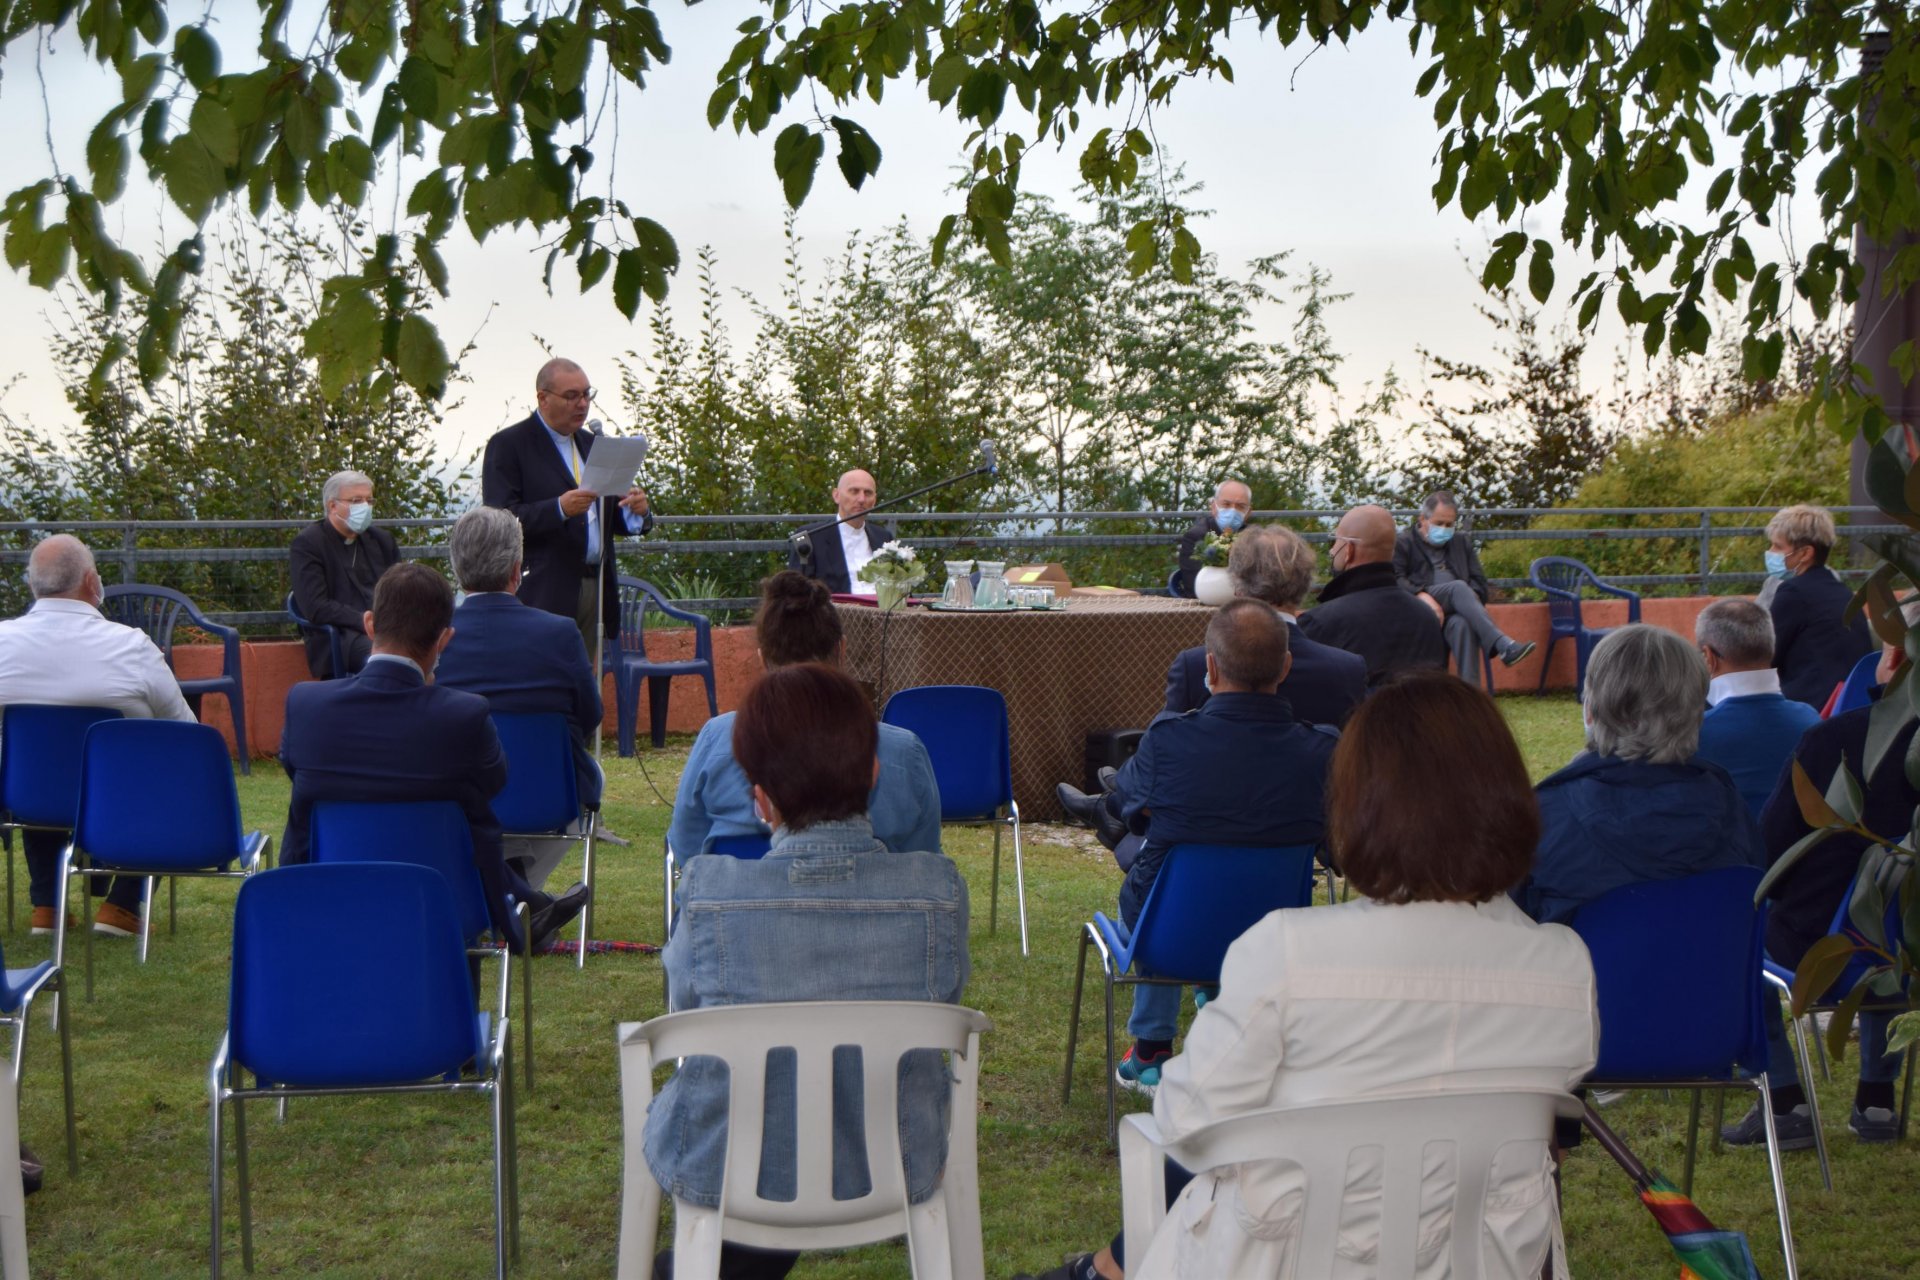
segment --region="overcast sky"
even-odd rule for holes
[[[1412,93],[1423,64],[1409,55],[1404,28],[1381,23],[1350,47],[1291,54],[1251,31],[1228,46],[1237,83],[1189,83],[1156,118],[1159,142],[1205,189],[1197,201],[1214,212],[1199,233],[1227,269],[1282,249],[1330,271],[1335,289],[1353,295],[1330,316],[1335,345],[1348,355],[1341,398],[1351,402],[1392,368],[1418,391],[1417,345],[1460,359],[1485,356],[1495,335],[1474,309],[1482,297],[1461,256],[1481,257],[1489,230],[1434,207],[1430,193],[1437,133],[1428,104]],[[674,59],[619,105],[617,150],[611,118],[603,124],[590,185],[604,182],[609,155],[618,164],[618,189],[633,208],[668,227],[688,265],[701,244],[715,248],[722,285],[774,298],[783,272],[783,199],[770,162],[776,126],[758,137],[707,128],[704,106],[747,6],[712,2],[689,9],[668,1],[657,8]],[[580,297],[571,267],[560,268],[552,297],[539,285],[543,252],[532,232],[501,232],[475,247],[459,229],[446,247],[453,294],[435,313],[450,350],[478,334],[461,405],[443,431],[448,452],[463,458],[493,430],[530,412],[533,375],[545,344],[580,361],[601,387],[616,386],[615,356],[645,344],[644,319],[630,325],[614,308],[608,287]],[[958,204],[948,188],[963,157],[964,129],[927,103],[922,85],[895,83],[881,105],[852,109],[884,150],[883,166],[858,194],[847,189],[828,155],[798,222],[813,270],[855,230],[875,233],[903,217],[923,236]],[[117,93],[68,36],[41,60],[54,119],[47,128],[34,63],[16,49],[0,79],[0,167],[8,190],[48,171],[47,131],[62,169],[84,172],[84,134]],[[4,407],[58,433],[70,420],[47,349],[49,296],[0,271],[0,379],[23,374]],[[185,228],[176,215],[162,227],[151,193],[136,188],[115,214],[125,242],[138,250],[179,239]],[[1079,140],[1061,151],[1031,151],[1022,177],[1027,188],[1066,198],[1076,181]],[[255,5],[219,0],[220,34],[236,48],[250,49],[258,33]],[[690,266],[675,279],[670,306],[692,326],[695,286]],[[1588,361],[1592,379],[1607,379],[1618,329],[1604,329]],[[1554,312],[1578,273],[1562,248]],[[1530,219],[1535,233],[1551,235],[1558,211],[1546,209]],[[729,317],[738,342],[747,336],[749,316],[738,306]],[[1263,321],[1277,338],[1288,316],[1278,311]],[[413,160],[400,175],[410,185],[425,169]],[[619,406],[609,401],[602,412],[617,429]]]

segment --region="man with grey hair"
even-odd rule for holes
[[[522,581],[517,593],[524,604],[574,620],[589,652],[594,652],[597,627],[608,637],[617,633],[619,604],[614,553],[610,539],[621,534],[644,534],[653,525],[648,495],[635,484],[623,494],[598,494],[581,486],[596,436],[588,418],[595,394],[583,369],[570,359],[553,358],[536,375],[536,408],[529,417],[492,435],[485,448],[482,470],[483,504],[510,511],[523,526],[525,541]],[[600,603],[600,619],[594,617],[596,594]]]
[[[1228,478],[1217,483],[1206,512],[1181,536],[1178,552],[1178,567],[1173,584],[1174,594],[1190,598],[1194,596],[1194,580],[1202,566],[1198,559],[1198,549],[1205,538],[1212,534],[1236,532],[1246,524],[1252,509],[1251,488],[1240,480]]]
[[[401,558],[394,536],[373,524],[373,483],[365,473],[345,469],[330,476],[323,489],[323,517],[298,533],[289,549],[294,603],[302,618],[315,625],[303,637],[310,672],[321,680],[361,670],[372,649],[363,624],[377,578]],[[331,648],[325,628],[331,626],[341,630],[346,671],[331,671]]]
[[[1758,818],[1784,766],[1805,731],[1820,720],[1819,714],[1806,704],[1783,697],[1778,671],[1773,668],[1773,624],[1767,611],[1752,600],[1729,598],[1710,603],[1696,619],[1695,640],[1711,679],[1706,697],[1708,707],[1700,729],[1699,756],[1723,767],[1734,780],[1751,812]]]
[[[1535,870],[1512,894],[1522,909],[1541,922],[1566,922],[1588,901],[1627,884],[1676,878],[1721,867],[1765,865],[1757,823],[1726,771],[1698,756],[1699,729],[1710,677],[1698,651],[1680,636],[1657,627],[1635,624],[1613,630],[1590,655],[1584,698],[1587,746],[1570,764],[1537,784],[1542,831]]]
[[[453,637],[442,652],[433,678],[437,684],[482,695],[493,712],[561,714],[567,718],[573,733],[576,778],[583,804],[598,807],[604,779],[591,750],[592,734],[604,715],[599,685],[594,679],[582,637],[572,621],[528,606],[514,594],[522,577],[522,525],[509,511],[479,506],[457,519],[448,542],[452,567],[466,597],[454,614]],[[524,849],[508,848],[507,858],[524,858],[523,875],[537,890],[569,847],[567,840],[530,841]]]
[[[105,592],[90,549],[73,536],[61,534],[46,538],[31,551],[26,578],[35,601],[28,613],[0,623],[0,704],[40,704],[107,707],[129,718],[163,718],[193,723],[194,719],[160,650],[141,630],[108,620],[98,609]],[[34,934],[54,933],[59,855],[71,833],[30,829],[23,832]],[[129,937],[140,928],[141,877],[115,877],[93,926],[97,933]]]
[[[1458,534],[1459,504],[1448,490],[1437,490],[1427,496],[1412,524],[1396,535],[1393,562],[1398,584],[1431,609],[1441,625],[1459,677],[1478,688],[1481,682],[1481,653],[1489,652],[1511,667],[1533,652],[1535,643],[1517,641],[1505,635],[1487,612],[1489,585],[1470,534]]]

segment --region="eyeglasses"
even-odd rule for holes
[[[591,388],[583,390],[570,390],[563,392],[557,392],[550,390],[543,390],[542,394],[552,396],[570,405],[577,404],[583,401],[592,402],[596,396],[596,391]]]

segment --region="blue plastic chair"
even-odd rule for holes
[[[963,685],[938,685],[900,690],[888,699],[882,713],[883,722],[915,732],[928,751],[939,788],[943,825],[991,825],[994,830],[994,856],[990,893],[990,932],[996,931],[1002,826],[1011,826],[1022,954],[1029,954],[1019,807],[1013,796],[1009,722],[1004,696],[996,689]]]
[[[43,990],[51,990],[57,998],[63,987],[63,971],[51,960],[20,969],[4,968],[4,957],[0,955],[0,1024],[13,1028],[12,1077],[16,1092],[20,1086],[27,1044],[32,1000]],[[69,1174],[78,1174],[77,1143],[73,1098],[73,1073],[68,1019],[57,1019],[61,1048],[68,1164]]]
[[[656,749],[664,746],[672,678],[679,676],[699,676],[705,685],[710,717],[718,716],[710,620],[703,615],[674,607],[656,587],[640,578],[619,577],[619,630],[613,646],[606,653],[602,669],[615,675],[618,754],[624,757],[634,756],[640,685],[644,679],[648,692],[651,743]],[[644,616],[649,605],[667,616],[689,623],[695,630],[695,652],[692,660],[669,662],[650,661],[645,647]]]
[[[757,860],[765,857],[770,850],[770,836],[765,834],[723,836],[714,838],[709,853],[749,860]],[[664,901],[664,922],[666,935],[670,936],[677,913],[676,889],[680,864],[688,855],[680,855],[667,843],[663,841]]]
[[[1838,689],[1829,714],[1835,716],[1870,705],[1873,700],[1873,692],[1876,687],[1877,668],[1882,656],[1877,646],[1874,651],[1860,658]]]
[[[1689,1090],[1691,1099],[1682,1190],[1691,1192],[1702,1088],[1756,1090],[1766,1125],[1768,1156],[1788,1276],[1797,1274],[1781,1157],[1769,1091],[1765,1023],[1771,1011],[1761,976],[1765,912],[1753,906],[1761,871],[1738,866],[1616,888],[1582,907],[1571,924],[1589,949],[1595,970],[1601,1041],[1588,1088]]]
[[[12,831],[31,829],[70,833],[77,809],[82,749],[86,731],[101,720],[121,719],[121,711],[103,707],[12,704],[0,711],[0,828],[7,849],[7,931],[14,929],[14,869],[12,853]]]
[[[1073,995],[1062,1094],[1063,1105],[1070,1097],[1088,951],[1098,949],[1104,982],[1106,1080],[1109,1141],[1118,1134],[1114,1076],[1114,990],[1117,985],[1217,986],[1227,947],[1245,931],[1274,910],[1312,905],[1316,847],[1307,845],[1274,848],[1224,845],[1180,844],[1168,851],[1132,930],[1101,912],[1082,928]]]
[[[389,802],[322,801],[313,806],[310,819],[310,859],[322,864],[401,863],[427,867],[437,872],[446,884],[461,937],[471,956],[499,958],[504,966],[509,949],[484,940],[496,924],[474,856],[471,830],[463,810],[452,801]],[[533,1091],[533,1014],[530,917],[526,903],[509,905],[517,913],[522,949],[522,1038],[527,1090]]]
[[[506,786],[490,804],[504,834],[579,841],[583,858],[581,879],[591,892],[579,919],[579,943],[576,967],[584,967],[590,937],[599,809],[585,807],[580,799],[571,726],[561,713],[494,713],[492,717],[509,766]]]
[[[298,610],[295,593],[289,592],[285,601],[285,610],[290,620],[302,634],[315,631],[324,632],[329,646],[329,665],[327,679],[336,679],[347,675],[343,633],[342,628],[331,624],[318,624],[306,619]]]
[[[143,631],[159,647],[170,668],[173,664],[173,631],[181,621],[220,640],[223,647],[222,674],[216,677],[178,681],[182,693],[198,716],[203,694],[221,694],[227,701],[234,730],[241,773],[250,774],[250,756],[246,728],[246,711],[238,630],[209,621],[186,595],[169,588],[140,584],[105,586],[102,612],[108,618]]]
[[[151,719],[114,719],[95,724],[85,735],[73,840],[61,855],[59,899],[55,916],[55,963],[63,967],[69,895],[74,875],[107,872],[144,877],[139,962],[146,962],[151,938],[154,878],[169,880],[169,935],[176,930],[178,878],[244,878],[271,865],[272,840],[261,831],[243,832],[235,781],[225,742],[220,732],[203,724]],[[87,1000],[93,997],[93,929],[84,927]]]
[[[437,872],[415,865],[367,863],[287,866],[247,880],[236,901],[228,1025],[209,1072],[211,1154],[211,1274],[221,1274],[224,1172],[223,1106],[231,1102],[244,1265],[250,1272],[254,1262],[244,1103],[255,1100],[390,1093],[471,1093],[489,1099],[492,1110],[496,1275],[505,1277],[509,1253],[518,1258],[519,1215],[513,1089],[507,1010],[510,960],[503,956],[495,1007],[478,1015],[451,896]],[[242,1087],[243,1071],[254,1076],[253,1088]],[[342,945],[342,929],[352,928],[351,945]],[[470,1063],[474,1078],[460,1078]]]
[[[1546,650],[1542,657],[1540,684],[1535,693],[1543,693],[1554,646],[1563,637],[1575,642],[1577,665],[1576,694],[1583,693],[1586,668],[1593,647],[1614,628],[1587,628],[1582,621],[1582,601],[1586,589],[1628,600],[1628,623],[1639,623],[1641,598],[1637,593],[1605,583],[1588,566],[1574,559],[1562,557],[1540,557],[1531,562],[1529,573],[1530,584],[1545,595],[1549,606],[1550,624]]]
[[[1774,961],[1771,957],[1763,957],[1763,978],[1780,996],[1792,1036],[1809,1105],[1827,1188],[1832,1188],[1816,1090],[1812,1086],[1811,1058],[1817,1055],[1823,1078],[1832,1078],[1824,1045],[1813,1018],[1819,1013],[1837,1014],[1849,992],[1879,963],[1872,954],[1857,952],[1830,986],[1798,1019],[1791,1017],[1790,1002],[1796,971]],[[1858,879],[1856,875],[1838,904],[1828,935],[1846,935],[1859,944],[1867,941],[1851,921],[1851,904]],[[1900,900],[1896,894],[1888,903],[1881,928],[1889,946],[1897,951],[1905,939]],[[1903,1141],[1907,1134],[1917,1054],[1909,1050],[1906,1056],[1902,1101],[1899,1110],[1899,1136]],[[1904,992],[1898,997],[1884,1000],[1869,996],[1862,1004],[1872,1011],[1906,1012],[1910,1007]]]

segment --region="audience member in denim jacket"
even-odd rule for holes
[[[801,664],[772,670],[750,689],[734,719],[733,753],[751,784],[752,801],[774,829],[773,847],[763,861],[708,855],[691,858],[680,881],[680,915],[664,955],[672,1009],[808,1000],[921,1000],[958,1003],[968,977],[966,884],[948,858],[928,852],[889,852],[874,836],[863,809],[876,768],[876,720],[855,682],[823,664]],[[714,1059],[689,1058],[652,1102],[643,1148],[652,1173],[671,1194],[701,1206],[717,1206],[723,1176],[728,1098],[725,1066]],[[915,1203],[933,1195],[943,1174],[951,1089],[943,1056],[933,1051],[903,1059],[898,1082],[908,1190]],[[863,1194],[872,1184],[864,1162],[860,1075],[835,1070],[833,1188],[841,1198]],[[757,1185],[761,1195],[777,1199],[793,1193],[796,1121],[791,1105],[770,1107]],[[784,1277],[797,1255],[723,1246],[721,1275],[731,1280]],[[766,1074],[769,1098],[791,1098],[794,1078],[791,1055],[775,1049]]]
[[[669,845],[683,858],[711,851],[714,840],[731,836],[765,836],[767,829],[755,812],[747,779],[732,753],[735,713],[729,712],[709,720],[698,735],[682,773],[669,832]],[[876,839],[894,851],[941,852],[940,796],[929,755],[915,733],[894,725],[878,725],[878,773],[866,810]],[[839,664],[843,633],[826,585],[791,570],[778,573],[762,582],[762,599],[756,618],[756,635],[763,662],[768,670],[803,662]]]
[[[1542,831],[1534,872],[1511,895],[1527,914],[1544,923],[1570,921],[1584,904],[1623,885],[1681,877],[1716,868],[1766,865],[1758,825],[1727,771],[1696,754],[1709,675],[1700,654],[1681,637],[1659,628],[1638,624],[1619,628],[1600,642],[1591,655],[1585,689],[1587,748],[1568,765],[1537,785]]]

